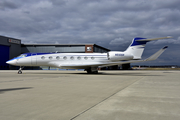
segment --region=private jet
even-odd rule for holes
[[[167,48],[168,46],[164,47],[148,58],[146,59],[141,59],[146,43],[152,41],[162,39],[172,38],[168,36],[168,37],[155,38],[151,39],[141,38],[137,37],[132,40],[132,42],[126,50],[122,52],[123,51],[110,51],[106,53],[26,53],[22,54],[19,56],[6,62],[6,63],[11,65],[20,66],[19,71],[18,69],[18,74],[22,74],[22,70],[24,66],[47,66],[54,67],[62,69],[83,69],[89,73],[98,73],[98,68],[116,65],[120,65],[124,64],[141,62],[148,61],[156,60]]]

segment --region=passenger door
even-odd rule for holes
[[[37,58],[36,53],[32,53],[34,54],[31,54],[31,64],[33,65],[37,65]]]

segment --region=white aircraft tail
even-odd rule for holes
[[[134,38],[132,42],[125,52],[125,53],[133,55],[135,57],[132,59],[141,59],[141,57],[143,53],[145,46],[147,42],[156,40],[163,39],[172,38],[169,36],[167,37],[155,38],[151,39],[141,38]]]

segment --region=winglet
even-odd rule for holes
[[[143,61],[150,61],[155,60],[169,47],[167,46],[164,47],[154,54],[148,58]]]
[[[167,46],[166,46],[161,49],[165,49],[169,47]]]

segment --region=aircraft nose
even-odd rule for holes
[[[16,60],[10,60],[5,63],[12,65],[16,65]]]

